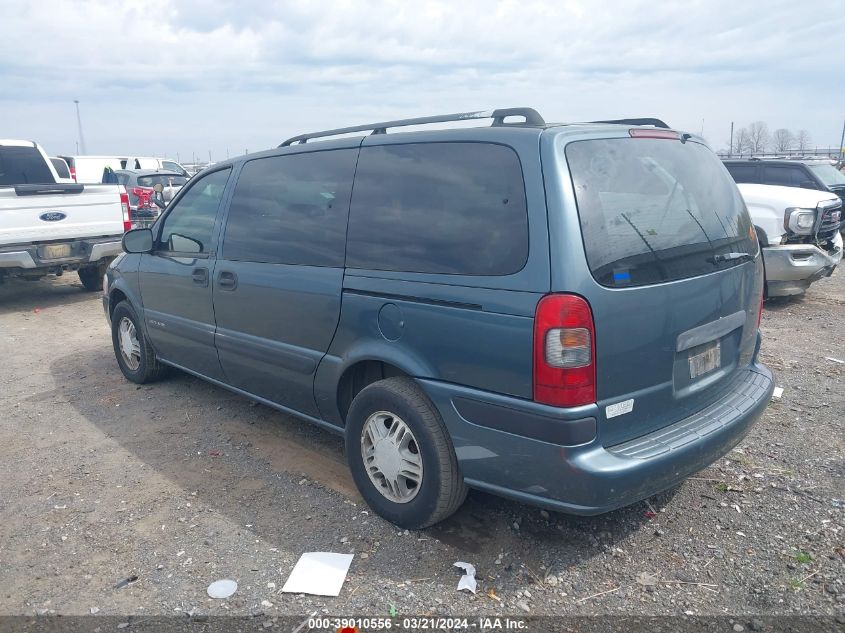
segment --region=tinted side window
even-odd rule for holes
[[[425,143],[362,148],[359,160],[350,212],[347,266],[366,269],[473,275],[505,275],[517,272],[524,266],[528,255],[528,219],[521,165],[515,152],[506,146],[483,143]]]
[[[232,197],[223,242],[223,258],[229,260],[326,266],[343,266],[349,201],[358,149],[344,149],[280,156],[251,160],[244,165]]]
[[[804,174],[802,169],[795,167],[766,165],[764,168],[764,175],[763,180],[764,184],[795,187],[800,186],[801,182],[805,180],[812,180],[809,176]]]
[[[70,178],[70,175],[68,167],[64,160],[56,158],[50,158],[51,162],[57,173],[60,178]]]
[[[162,161],[162,169],[170,170],[180,174],[185,174],[184,169],[177,163],[169,161]]]
[[[725,165],[735,182],[740,183],[758,183],[757,172],[757,166],[748,164],[727,164]]]
[[[211,241],[215,218],[231,169],[224,169],[204,176],[193,183],[185,193],[168,212],[164,220],[159,241],[159,248],[165,251],[187,253],[208,253],[211,249]]]

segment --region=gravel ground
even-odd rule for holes
[[[139,387],[124,380],[115,363],[98,295],[84,292],[74,275],[36,283],[9,282],[0,291],[0,614],[262,614],[261,618],[317,612],[337,615],[454,614],[688,614],[760,616],[792,614],[841,615],[845,609],[845,493],[843,364],[825,357],[845,360],[845,273],[840,269],[833,277],[816,283],[803,299],[769,302],[763,320],[763,358],[785,391],[735,451],[677,488],[612,514],[586,519],[553,514],[474,491],[456,517],[423,532],[401,531],[367,511],[345,467],[341,438],[180,373],[159,384]],[[304,551],[354,552],[355,558],[339,598],[326,598],[279,593],[291,569]],[[478,569],[479,593],[457,592],[456,560],[473,563]],[[205,594],[208,583],[221,578],[235,578],[240,588],[229,600],[212,600]]]

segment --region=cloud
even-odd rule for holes
[[[211,150],[219,156],[228,147],[259,149],[300,131],[395,117],[512,105],[535,105],[550,120],[591,119],[627,115],[660,115],[676,125],[704,131],[714,145],[725,144],[731,119],[742,125],[757,119],[769,120],[770,127],[806,128],[823,144],[838,141],[843,91],[833,50],[845,28],[845,16],[836,0],[749,2],[706,1],[668,3],[511,0],[462,2],[381,0],[370,2],[324,1],[127,0],[123,2],[44,0],[4,7],[4,37],[0,42],[0,115],[7,124],[5,135],[33,136],[57,151],[73,151],[72,99],[80,98],[90,150],[170,153]]]

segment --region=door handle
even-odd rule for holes
[[[237,276],[234,272],[228,271],[221,271],[218,276],[218,284],[221,289],[231,291],[236,289],[237,285]]]
[[[192,273],[192,278],[194,283],[203,287],[206,287],[208,284],[208,268],[195,268]]]

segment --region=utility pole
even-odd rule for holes
[[[839,158],[838,163],[840,168],[845,160],[845,144],[845,122],[843,122],[843,128],[841,137],[840,141],[839,154]]]
[[[209,162],[210,164],[212,161],[211,154],[211,150],[208,150]]]
[[[731,124],[730,133],[730,151],[729,156],[733,157],[732,156],[733,152],[733,147],[734,127],[734,123],[732,120]]]
[[[79,107],[79,100],[74,100],[76,108],[76,113],[78,128],[78,134],[79,138],[78,147],[81,146],[82,154],[87,154],[84,138]]]

